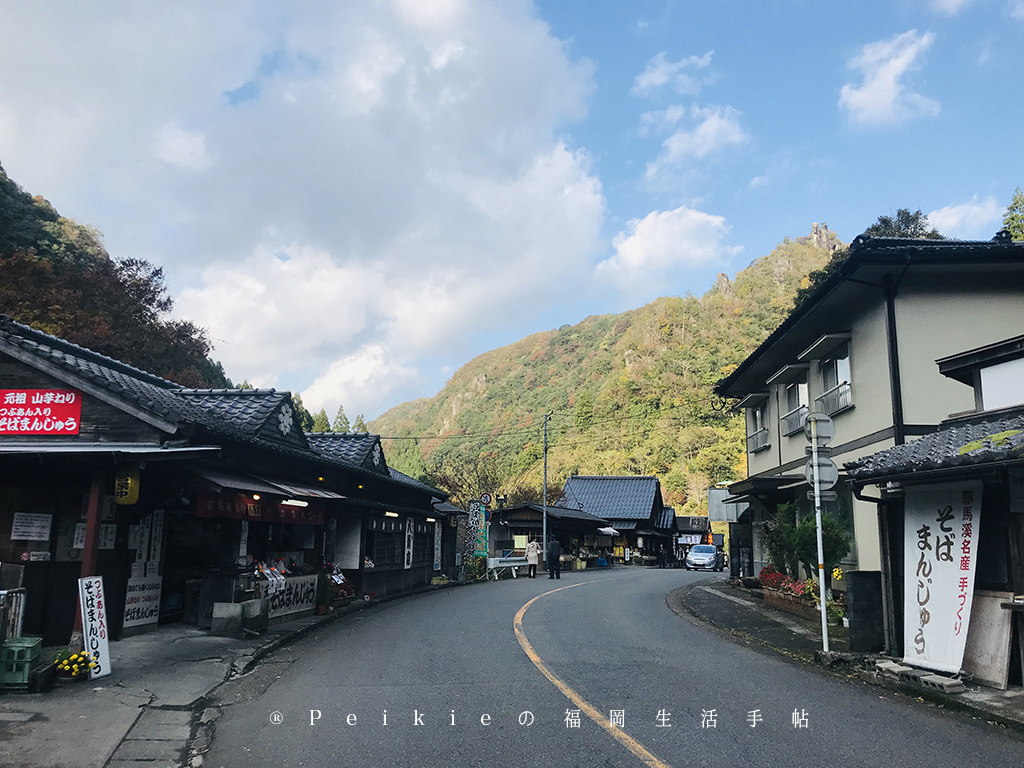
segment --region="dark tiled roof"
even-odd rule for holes
[[[214,435],[331,467],[341,466],[366,472],[363,466],[341,461],[336,457],[311,451],[302,443],[290,445],[266,439],[257,434],[259,426],[290,393],[271,390],[227,390],[189,389],[93,351],[39,331],[0,314],[0,341],[36,360],[54,367],[77,379],[82,380],[143,411],[152,414],[177,427],[198,426]]]
[[[290,397],[289,393],[270,390],[189,389],[146,372],[0,316],[0,339],[41,360],[89,383],[140,409],[177,426],[196,425],[223,437],[251,442],[256,438],[256,432],[270,414],[281,402]],[[270,444],[265,440],[257,440],[262,444]]]
[[[290,393],[271,390],[247,389],[243,390],[231,389],[182,389],[178,391],[180,397],[213,416],[219,421],[229,423],[247,434],[255,435],[277,409],[283,401],[290,403]]]
[[[663,529],[671,529],[675,527],[675,510],[671,507],[663,507],[657,526],[657,527]]]
[[[731,386],[799,324],[801,320],[863,266],[879,265],[900,268],[916,265],[942,266],[947,265],[1024,264],[1024,243],[1011,241],[1009,235],[1001,232],[990,241],[969,241],[865,237],[859,235],[850,246],[850,255],[800,304],[789,315],[732,373],[717,382],[713,388],[716,393],[728,397]]]
[[[181,389],[179,385],[87,349],[34,329],[0,315],[0,339],[42,361],[76,375],[95,385],[112,392],[136,406],[163,418],[174,420],[179,416],[180,402],[173,390]]]
[[[432,499],[432,505],[435,511],[449,516],[464,515],[468,514],[466,511],[446,501],[436,498]]]
[[[578,509],[564,506],[548,505],[547,510],[549,517],[560,519],[569,519],[581,521],[592,522],[602,525],[608,524],[608,520]],[[529,503],[504,508],[504,513],[510,513],[522,509],[529,509],[539,512],[543,512],[544,506],[540,504]]]
[[[1008,412],[985,414],[948,424],[939,431],[872,455],[843,464],[851,478],[857,481],[905,475],[914,472],[965,467],[1019,459],[1024,459],[1024,410],[1016,409]]]
[[[439,490],[405,474],[389,467],[388,471],[391,478],[396,481],[430,493],[436,495],[443,494]]]
[[[384,461],[379,436],[365,433],[341,433],[325,432],[323,433],[306,433],[306,438],[312,448],[326,456],[369,469],[376,469],[385,475],[388,471]],[[379,452],[379,463],[374,465],[372,457],[376,448]]]
[[[658,478],[651,476],[570,476],[565,483],[561,506],[577,508],[610,521],[623,520],[646,520],[651,518],[656,499],[660,502]]]
[[[708,517],[698,516],[678,516],[675,520],[676,530],[680,532],[693,533],[706,532],[710,530],[710,522]]]

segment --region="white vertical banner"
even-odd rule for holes
[[[415,531],[415,522],[412,517],[406,518],[405,533],[405,550],[404,569],[411,569],[413,562],[413,551]]]
[[[441,521],[435,521],[434,526],[434,557],[433,570],[437,571],[441,570],[442,544],[442,525]]]
[[[239,543],[239,560],[244,560],[248,554],[248,544],[249,524],[249,520],[241,520],[241,529]]]
[[[152,524],[152,518],[151,514],[146,514],[140,520],[138,545],[136,551],[136,563],[145,563],[148,559],[150,548],[150,535]]]
[[[152,528],[150,546],[149,562],[159,564],[161,560],[164,528],[164,511],[159,509],[152,512]]]
[[[904,659],[907,663],[949,673],[959,673],[962,664],[973,599],[982,491],[982,482],[907,487],[905,493],[904,557]]]
[[[111,671],[108,649],[109,629],[106,600],[103,588],[103,581],[101,575],[79,579],[80,604],[82,618],[84,649],[91,657],[96,666],[89,669],[89,679],[110,675]]]

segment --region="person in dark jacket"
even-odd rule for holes
[[[560,561],[561,549],[560,544],[557,538],[553,537],[549,540],[546,554],[549,573],[549,578],[554,579],[560,579]]]

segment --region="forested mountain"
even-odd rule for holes
[[[437,396],[399,405],[369,424],[370,431],[397,438],[385,441],[390,465],[447,489],[462,503],[484,491],[507,493],[511,501],[536,500],[541,488],[543,420],[549,412],[549,482],[552,498],[569,474],[655,474],[662,479],[665,498],[683,515],[702,506],[709,483],[733,480],[745,474],[743,419],[713,396],[712,385],[730,371],[780,323],[792,308],[795,294],[810,272],[821,269],[842,243],[824,226],[815,225],[810,236],[788,240],[738,274],[733,282],[723,274],[703,296],[667,297],[623,314],[590,317],[577,324],[531,335],[509,346],[483,354],[461,368]]]
[[[162,269],[140,259],[113,260],[103,247],[99,231],[61,216],[46,199],[26,193],[0,169],[0,314],[190,387],[221,387],[230,385],[220,364],[209,359],[211,347],[205,332],[188,321],[173,320],[167,315],[174,304],[166,292]]]

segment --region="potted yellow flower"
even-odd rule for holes
[[[88,652],[81,651],[61,650],[54,659],[54,663],[58,679],[72,681],[84,678],[89,670],[96,667],[96,662]]]

